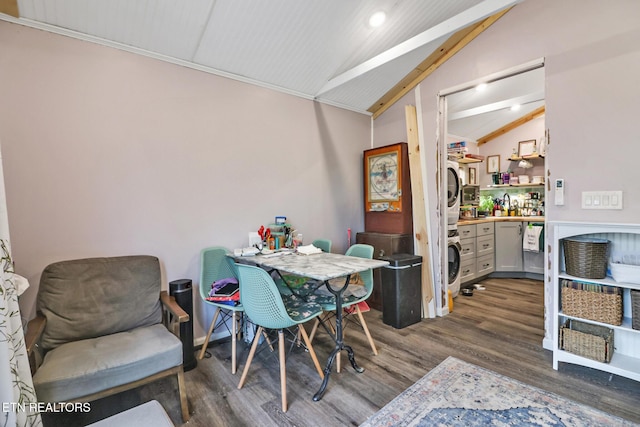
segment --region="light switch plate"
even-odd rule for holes
[[[623,208],[622,200],[623,202],[622,191],[584,191],[582,194],[582,209],[597,209],[620,210]]]

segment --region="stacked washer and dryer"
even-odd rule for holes
[[[447,216],[448,264],[447,277],[448,275],[448,289],[451,290],[452,297],[456,297],[459,293],[460,287],[461,251],[460,239],[457,226],[460,208],[461,186],[461,181],[459,173],[459,167],[458,162],[447,160],[447,173],[446,177],[448,206]]]

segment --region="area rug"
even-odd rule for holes
[[[570,426],[575,427],[598,426],[638,426],[633,423],[512,379],[455,358],[449,357],[435,368],[366,421],[362,426],[367,427],[396,426],[444,427],[507,426]]]

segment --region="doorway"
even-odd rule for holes
[[[487,159],[491,158],[493,167],[505,171],[528,165],[519,161],[516,166],[511,159],[518,157],[518,128],[531,120],[526,117],[539,118],[544,115],[544,58],[451,88],[439,92],[439,107],[438,170],[444,171],[449,161],[455,158],[459,163],[461,185],[478,185],[480,189],[488,190],[493,182],[492,170],[487,167]],[[439,212],[447,212],[447,196],[450,185],[445,178],[439,184]],[[543,118],[541,131],[531,136],[538,149],[546,149],[546,139]],[[442,214],[439,223],[441,241],[447,241],[450,219]],[[437,301],[437,307],[446,307],[446,291],[441,284],[436,284],[435,295],[441,295],[441,301]],[[440,266],[448,268],[448,251],[440,251]],[[544,162],[537,164],[539,175],[544,176]],[[505,137],[511,134],[515,140],[508,144],[504,143]],[[444,270],[441,277],[448,277],[448,271]],[[466,158],[469,154],[483,159]],[[539,188],[544,194],[544,185]],[[447,173],[439,176],[447,177]]]

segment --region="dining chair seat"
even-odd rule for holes
[[[291,294],[293,295],[281,295],[287,314],[296,322],[304,322],[315,316],[317,311],[322,310],[322,306],[318,303],[313,301],[306,301],[301,297]]]

